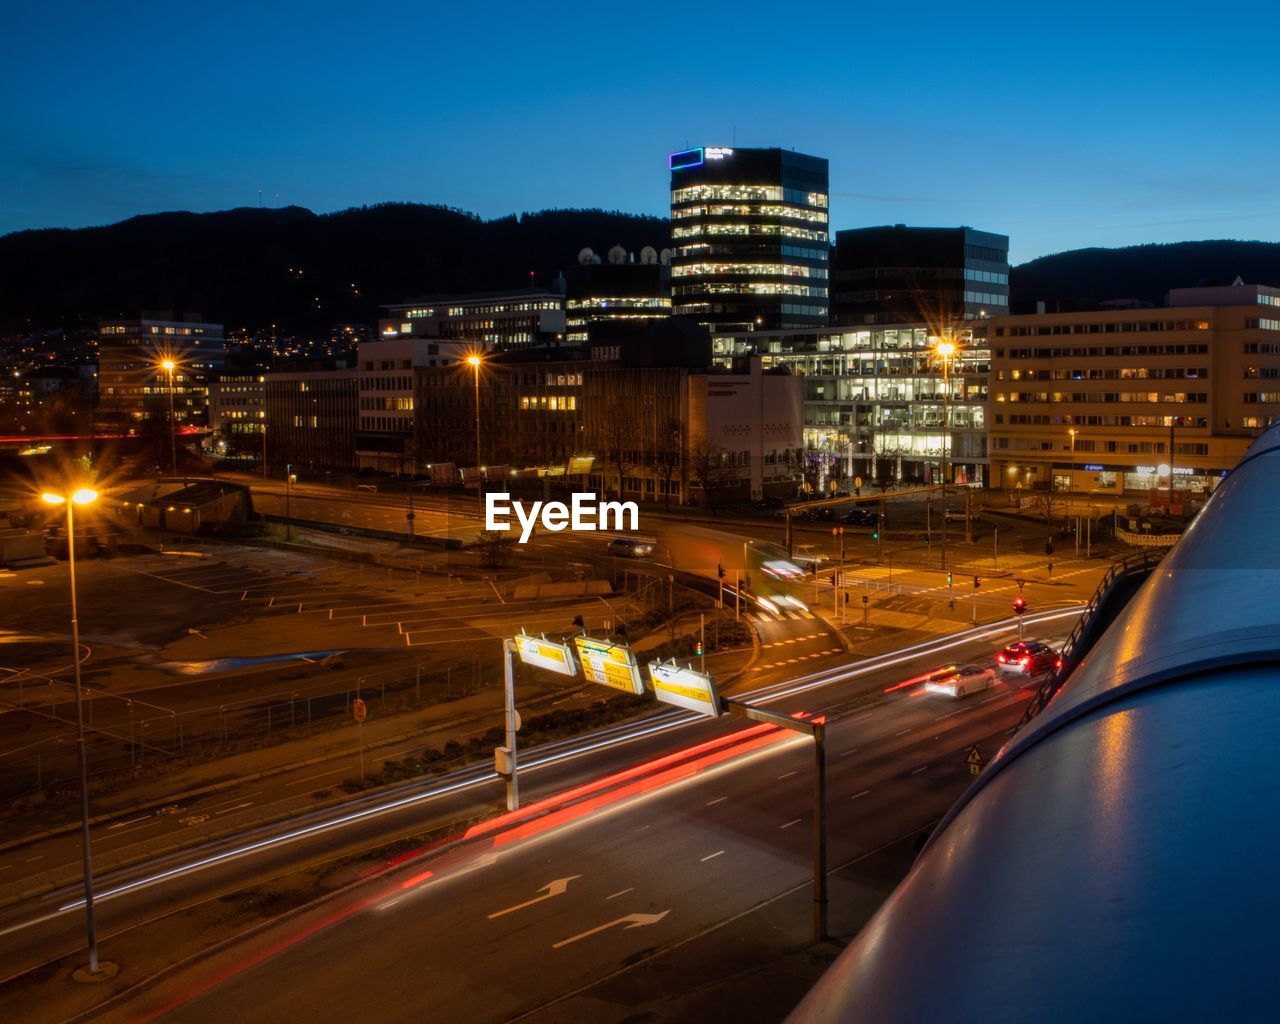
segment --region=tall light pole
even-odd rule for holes
[[[477,493],[478,511],[482,518],[484,513],[483,502],[483,485],[481,467],[481,432],[479,383],[482,360],[478,354],[473,354],[467,358],[467,363],[473,368],[474,384],[474,398],[475,418]]]
[[[292,541],[291,500],[291,488],[293,483],[296,482],[296,475],[292,473],[291,463],[286,465],[286,542]]]
[[[45,502],[55,505],[65,505],[68,542],[68,560],[77,738],[77,746],[81,796],[83,869],[88,943],[90,957],[89,972],[95,975],[99,973],[98,956],[94,909],[87,784],[87,757],[83,719],[79,637],[75,574],[73,508],[76,504],[85,505],[92,503],[98,496],[97,492],[88,488],[81,488],[68,495],[45,492],[41,495]]]
[[[935,352],[942,359],[943,371],[942,472],[942,512],[941,535],[941,554],[942,568],[946,569],[947,507],[948,458],[949,432],[949,361],[956,351],[956,343],[945,336],[935,343]]]
[[[1077,431],[1074,427],[1068,430],[1070,436],[1071,458],[1071,462],[1069,472],[1069,483],[1068,492],[1069,498],[1074,492],[1075,447]]]
[[[176,427],[174,411],[174,374],[176,367],[175,360],[166,357],[161,364],[162,368],[167,372],[168,379],[169,430],[171,438],[171,472],[175,477],[177,472],[176,459]]]

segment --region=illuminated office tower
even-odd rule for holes
[[[828,160],[780,149],[738,149],[703,147],[670,155],[672,239],[671,282],[674,314],[692,318],[715,332],[827,325],[829,308]]]

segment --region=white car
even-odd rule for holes
[[[828,555],[812,544],[795,545],[794,553],[792,559],[795,563],[802,566],[811,571],[815,565],[820,567],[830,560]]]
[[[942,694],[954,698],[962,698],[970,694],[989,688],[994,684],[996,676],[994,669],[975,665],[962,665],[935,675],[924,684],[925,692]]]
[[[964,523],[966,519],[966,512],[961,508],[948,508],[945,512],[945,521],[948,523]],[[969,512],[968,519],[973,522],[978,521],[978,516],[976,512]]]

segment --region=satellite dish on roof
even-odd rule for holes
[[[646,265],[653,265],[658,263],[658,252],[651,246],[644,246],[640,253],[640,263]]]
[[[666,266],[670,265],[673,253],[669,247],[662,249],[659,257],[661,265]]]
[[[589,265],[597,261],[597,258],[593,251],[590,247],[583,247],[578,254],[578,263],[581,265]]]
[[[608,250],[608,259],[610,264],[617,265],[624,264],[627,259],[627,254],[625,249],[620,245],[616,245]]]

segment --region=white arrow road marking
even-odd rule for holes
[[[655,914],[646,914],[636,913],[612,921],[553,944],[552,948],[557,949],[594,935],[620,924],[629,929],[646,926],[658,923],[669,914],[670,910]]]
[[[488,919],[494,919],[513,912],[518,911],[565,893],[568,887],[569,882],[582,877],[580,874],[554,880],[538,890],[544,894],[535,898],[487,915]]]

